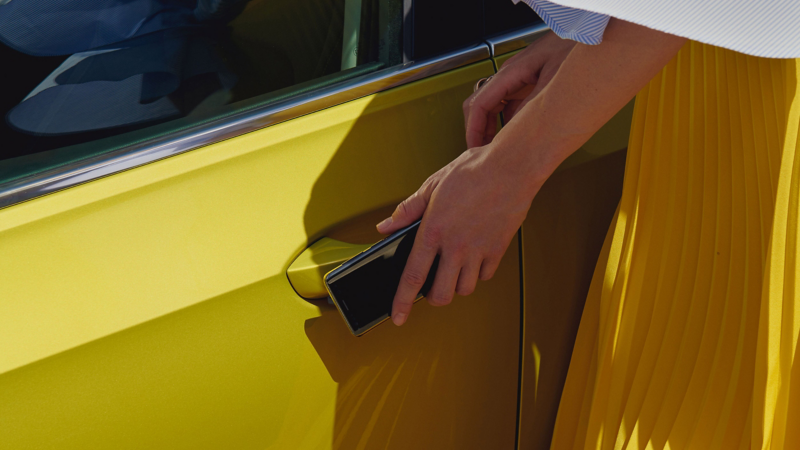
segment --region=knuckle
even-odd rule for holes
[[[408,215],[409,211],[408,210],[408,199],[400,203],[397,207],[395,211],[395,215],[398,216],[404,216]]]
[[[422,192],[423,195],[430,195],[438,183],[438,180],[442,171],[441,170],[427,178],[423,184],[419,192]]]
[[[461,296],[467,296],[473,293],[475,288],[474,286],[458,286],[456,289],[456,293]]]
[[[447,250],[448,256],[455,261],[462,262],[468,260],[469,250],[470,250],[469,246],[464,243],[455,243]]]
[[[421,287],[426,280],[427,276],[418,270],[414,269],[404,271],[402,278],[405,283],[411,286],[416,287]]]
[[[438,248],[439,243],[441,239],[442,235],[441,229],[435,225],[428,225],[422,233],[421,238],[421,242],[426,248],[433,249]]]
[[[468,99],[469,102],[468,109],[471,110],[475,107],[475,104],[478,99],[478,97],[477,92],[476,94]]]
[[[493,261],[497,261],[501,260],[505,253],[506,247],[499,245],[495,245],[489,250],[488,255],[489,259]]]
[[[491,279],[494,275],[495,271],[494,269],[490,269],[490,270],[481,271],[479,278],[483,281],[487,281]]]
[[[439,184],[439,180],[442,175],[442,169],[438,172],[430,177],[424,182],[420,188],[414,195],[415,196],[420,197],[421,200],[427,204],[433,193]]]
[[[474,99],[474,94],[468,97],[465,100],[462,104],[462,107],[465,113],[469,111],[472,101],[473,97]]]
[[[435,293],[429,298],[431,304],[435,306],[446,306],[452,302],[452,297],[445,294]]]

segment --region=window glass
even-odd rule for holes
[[[21,167],[18,161],[54,161],[81,154],[89,156],[181,130],[243,110],[264,105],[307,90],[402,62],[402,0],[84,0],[78,3],[73,0],[0,0],[0,57],[6,82],[0,100],[0,161],[0,181],[9,176],[1,167]]]
[[[413,22],[413,51],[411,56],[413,60],[421,60],[433,57],[474,44],[482,43],[483,33],[483,0],[415,0],[411,12],[412,19],[406,21]],[[486,0],[501,2],[510,0]]]
[[[515,4],[510,0],[484,0],[485,36],[492,36],[535,24],[543,21],[538,16],[528,5],[523,2]]]
[[[405,45],[411,50],[408,58],[412,60],[420,60],[434,57],[482,42],[486,38],[542,22],[529,6],[522,2],[514,4],[512,0],[415,0],[406,19],[406,25],[413,24],[413,38]]]

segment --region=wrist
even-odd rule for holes
[[[543,92],[517,112],[513,119],[506,124],[493,140],[492,145],[512,164],[526,173],[528,181],[537,189],[547,180],[563,161],[583,145],[592,136],[591,127],[580,127],[581,123],[559,120],[565,116],[561,103],[546,102],[547,92]]]
[[[500,163],[513,182],[518,183],[521,189],[533,196],[564,160],[579,147],[571,144],[572,139],[565,139],[548,132],[536,130],[534,125],[522,133],[499,133],[489,146],[490,150]]]
[[[528,200],[532,200],[543,184],[559,165],[550,161],[551,157],[549,149],[534,145],[522,140],[518,141],[507,140],[498,142],[496,138],[486,149],[489,153],[489,158],[493,160],[492,165],[499,170],[498,178]]]

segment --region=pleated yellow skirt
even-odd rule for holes
[[[800,293],[797,285],[800,256],[800,156],[797,149],[800,124],[800,60],[775,60],[753,57],[691,41],[637,97],[628,153],[622,200],[607,236],[584,309],[555,426],[551,449],[800,449]]]

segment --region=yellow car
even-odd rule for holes
[[[510,56],[548,30],[527,7],[504,0],[256,0],[225,3],[210,12],[185,0],[126,24],[102,22],[111,0],[96,0],[97,11],[44,10],[40,1],[0,0],[0,62],[4,75],[0,131],[0,449],[201,449],[510,449],[547,447],[584,299],[603,237],[619,198],[631,111],[628,107],[570,160],[542,191],[495,277],[445,309],[419,302],[408,324],[400,329],[386,322],[362,338],[353,337],[322,289],[321,273],[379,238],[374,225],[429,176],[465,150],[462,104],[479,79],[492,75]],[[146,5],[148,0],[137,0],[117,5]]]

